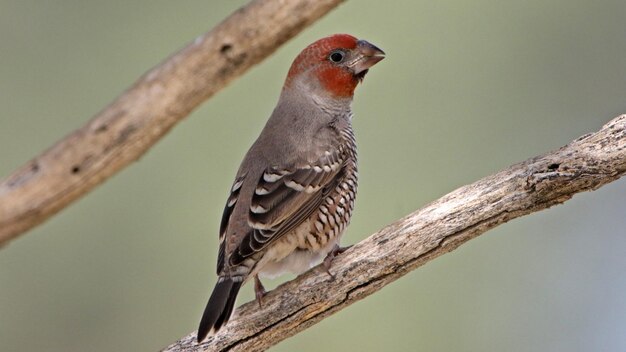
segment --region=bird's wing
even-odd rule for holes
[[[220,242],[217,259],[217,274],[219,275],[223,268],[226,254],[225,251],[226,243],[225,236],[226,238],[226,233],[230,219],[236,204],[239,198],[239,195],[247,174],[245,173],[237,176],[231,188],[231,190],[225,206],[223,212],[220,224],[219,237]]]
[[[335,187],[344,162],[342,150],[326,151],[313,162],[300,162],[288,168],[281,168],[271,167],[265,170],[257,181],[250,204],[247,221],[249,231],[243,236],[236,249],[230,255],[230,265],[236,265],[240,263],[246,258],[261,250],[274,241],[295,228],[307,219],[320,205],[328,191]],[[221,243],[218,258],[218,274],[223,267],[225,254],[225,237],[231,215],[239,194],[244,175],[241,180],[236,180],[233,186],[225,208],[220,231]]]

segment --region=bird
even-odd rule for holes
[[[357,149],[351,121],[353,116],[351,105],[356,87],[364,78],[369,69],[385,57],[383,50],[368,42],[347,34],[335,34],[316,41],[305,48],[292,63],[276,106],[261,132],[244,157],[230,190],[220,223],[217,268],[218,279],[201,318],[196,341],[201,342],[210,334],[214,334],[227,323],[233,311],[237,295],[242,285],[253,278],[256,298],[260,305],[266,292],[258,276],[272,278],[287,272],[299,274],[322,262],[327,273],[332,276],[329,269],[333,258],[346,249],[339,246],[339,241],[352,216],[357,188]]]

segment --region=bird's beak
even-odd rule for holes
[[[363,76],[367,71],[371,67],[380,61],[385,58],[385,53],[381,49],[370,43],[364,40],[358,40],[356,49],[358,53],[359,53],[354,65],[353,68],[355,75]]]

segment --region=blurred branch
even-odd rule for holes
[[[261,351],[307,328],[353,303],[373,293],[402,276],[433,259],[455,249],[463,243],[509,220],[565,202],[577,193],[596,189],[622,176],[626,171],[626,114],[609,121],[599,132],[585,135],[556,151],[524,161],[500,172],[458,189],[421,209],[395,222],[357,244],[334,260],[331,271],[336,277],[333,281],[319,266],[268,293],[261,309],[252,301],[238,308],[230,322],[216,335],[199,345],[195,341],[194,332],[166,348],[167,352],[196,351]]]
[[[194,108],[223,88],[232,80],[275,51],[278,47],[339,4],[344,0],[255,0],[238,10],[209,32],[199,37],[193,42],[144,75],[132,86],[84,126],[66,137],[0,182],[0,246],[22,233],[41,223],[140,157],[178,122],[188,115]]]

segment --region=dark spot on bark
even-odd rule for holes
[[[73,165],[70,170],[72,174],[76,175],[84,171],[90,167],[93,162],[94,158],[92,154],[85,154],[81,161]]]
[[[125,142],[131,134],[133,134],[136,130],[137,132],[137,127],[134,125],[130,124],[121,130],[117,138],[116,139],[116,144],[121,144]]]
[[[550,170],[557,170],[559,168],[560,164],[558,163],[553,163],[548,166],[549,171]]]
[[[232,49],[232,45],[230,44],[223,44],[221,48],[220,47],[220,51],[222,54],[226,54]]]
[[[384,238],[377,242],[378,245],[382,245],[389,241],[389,239],[388,238]]]
[[[105,124],[103,124],[96,128],[95,132],[98,133],[106,132],[108,130],[108,126]]]
[[[31,166],[31,172],[35,173],[39,171],[39,166],[37,162],[34,162]]]

